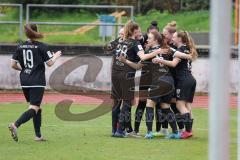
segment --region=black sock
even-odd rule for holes
[[[161,109],[159,105],[159,102],[156,106],[156,112],[155,110],[156,114],[156,132],[159,132],[160,131],[162,126],[161,119],[162,113]]]
[[[179,114],[175,114],[176,121],[180,130],[184,129],[184,119],[182,115],[180,114],[182,113],[177,113]]]
[[[139,101],[135,114],[134,131],[137,133],[139,132],[140,125],[144,111],[144,110],[146,106],[146,101]]]
[[[133,132],[132,124],[131,121],[132,123],[131,118],[131,106],[126,108],[129,110],[127,111],[126,122],[126,130],[128,133]]]
[[[146,107],[146,115],[145,113],[146,117],[146,124],[148,132],[151,132],[152,130],[153,121],[154,117],[154,108],[150,107]]]
[[[119,118],[119,126],[118,131],[119,133],[123,133],[124,130],[127,129],[125,130],[130,130],[131,128],[131,115],[129,114],[132,114],[128,111],[131,111],[131,103],[128,102],[130,101],[123,101],[123,104]]]
[[[166,117],[166,119],[170,125],[172,129],[173,134],[174,133],[177,133],[178,132],[177,127],[175,115],[170,108],[166,108],[168,109],[162,109],[163,111],[163,113]]]
[[[22,114],[19,118],[15,123],[15,125],[17,128],[21,126],[20,125],[28,121],[33,117],[36,115],[36,111],[34,109],[30,109],[28,110]]]
[[[161,109],[162,111],[162,116],[163,116],[162,120],[161,124],[162,122],[162,128],[167,129],[168,129],[168,120],[166,116],[165,118],[166,113],[165,109]]]
[[[41,110],[40,108],[35,116],[33,116],[33,121],[35,133],[36,136],[40,138],[41,136],[41,129],[40,131],[42,118],[41,114]]]
[[[112,108],[112,133],[115,133],[117,129],[117,127],[120,111],[121,101],[117,100],[114,100],[114,104]]]
[[[194,119],[190,119],[190,131],[192,131],[193,123]]]
[[[171,108],[173,112],[174,112],[176,117],[179,117],[178,115],[180,114],[180,113],[176,106],[176,103],[171,103]],[[178,118],[176,118],[177,124],[179,129],[184,129],[184,124],[181,120],[180,118],[178,121]]]
[[[191,122],[190,113],[186,113],[182,115],[183,117],[183,121],[185,126],[185,130],[188,132],[191,132]]]
[[[125,100],[127,101],[123,101],[123,105],[126,106],[125,119],[125,128],[128,133],[132,132],[133,130],[131,120],[131,101]]]

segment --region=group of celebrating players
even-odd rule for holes
[[[144,138],[151,139],[160,135],[165,135],[166,138],[173,139],[185,139],[193,136],[192,131],[193,119],[191,107],[195,91],[196,81],[191,73],[191,62],[197,58],[197,53],[192,39],[186,31],[176,31],[176,22],[171,22],[165,26],[161,34],[156,21],[153,21],[148,29],[147,34],[142,34],[139,25],[133,21],[129,21],[119,32],[119,37],[115,40],[106,45],[106,49],[113,54],[111,79],[112,83],[111,96],[113,100],[112,113],[112,137],[141,137],[139,131],[141,121],[145,109],[147,132]],[[36,137],[35,141],[43,141],[45,140],[41,134],[41,120],[42,116],[40,107],[42,100],[46,84],[45,71],[45,64],[52,66],[61,55],[61,50],[53,54],[45,44],[37,41],[44,36],[38,30],[37,25],[33,24],[26,24],[24,28],[27,40],[19,44],[16,51],[12,57],[11,67],[16,70],[20,71],[20,80],[22,89],[27,102],[29,102],[29,109],[22,114],[15,122],[9,125],[9,129],[14,140],[18,141],[17,131],[20,126],[32,118]],[[132,128],[131,119],[131,109],[135,91],[135,74],[137,69],[141,69],[141,73],[139,89],[139,100],[135,115],[134,129]],[[156,133],[152,129],[154,117],[156,117]],[[169,124],[173,132],[168,135],[168,124]]]
[[[196,81],[191,72],[191,62],[197,58],[196,48],[193,41],[187,31],[177,31],[176,21],[168,23],[160,34],[156,21],[153,21],[149,27],[146,34],[142,34],[140,26],[133,21],[129,21],[119,32],[119,37],[115,40],[108,43],[105,47],[113,55],[112,64],[112,81],[111,98],[113,99],[112,114],[112,137],[141,137],[139,130],[141,121],[144,114],[144,110],[146,110],[145,117],[147,132],[144,138],[149,139],[163,135],[168,139],[186,139],[192,137],[193,116],[191,107],[196,87]],[[139,99],[135,114],[134,128],[132,128],[131,109],[134,98],[135,88],[135,72],[141,68],[141,73],[139,89]],[[153,132],[153,125],[154,117],[156,117],[156,132]],[[168,134],[168,124],[169,124],[173,132]]]

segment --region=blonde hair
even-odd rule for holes
[[[128,21],[124,27],[124,39],[127,39],[131,37],[132,36],[133,36],[134,31],[138,29],[139,29],[139,25],[136,23],[132,21],[129,21],[129,23]]]
[[[185,31],[182,31],[177,33],[177,37],[181,38],[182,39],[182,43],[186,44],[189,49],[190,49],[190,53],[192,56],[193,60],[196,60],[198,56],[198,54],[196,50],[195,44],[192,38],[189,34],[189,33]]]
[[[171,22],[167,24],[164,28],[164,30],[168,30],[167,31],[172,34],[175,33],[177,29],[177,25],[176,21],[171,21]]]

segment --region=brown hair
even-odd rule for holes
[[[192,38],[189,34],[189,33],[185,31],[182,31],[177,33],[177,37],[181,38],[182,42],[182,43],[186,44],[189,49],[190,49],[190,53],[192,56],[193,60],[197,59],[198,55],[197,51],[196,50],[195,44]]]
[[[164,28],[166,30],[170,33],[172,34],[176,32],[177,28],[177,26],[176,21],[171,21],[171,22],[167,24]]]
[[[171,53],[171,51],[169,47],[167,44],[168,43],[164,40],[165,38],[163,34],[156,31],[154,31],[148,34],[152,34],[155,41],[156,40],[157,41],[161,48],[169,49],[169,50],[166,52]]]
[[[42,34],[38,32],[38,28],[36,24],[26,24],[24,27],[26,36],[30,39],[32,40],[36,39],[43,38],[43,34]]]
[[[139,29],[139,25],[136,23],[132,21],[128,21],[130,22],[127,22],[124,28],[124,39],[126,39],[130,38],[133,34],[135,30]]]

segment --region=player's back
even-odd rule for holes
[[[40,42],[36,41],[32,41],[28,40],[20,44],[19,45],[16,52],[13,57],[14,60],[17,60],[20,65],[22,69],[21,73],[20,74],[21,85],[24,86],[44,86],[46,85],[45,74],[45,66],[44,62],[48,61],[52,56],[51,52],[47,50],[47,46],[44,44]]]

